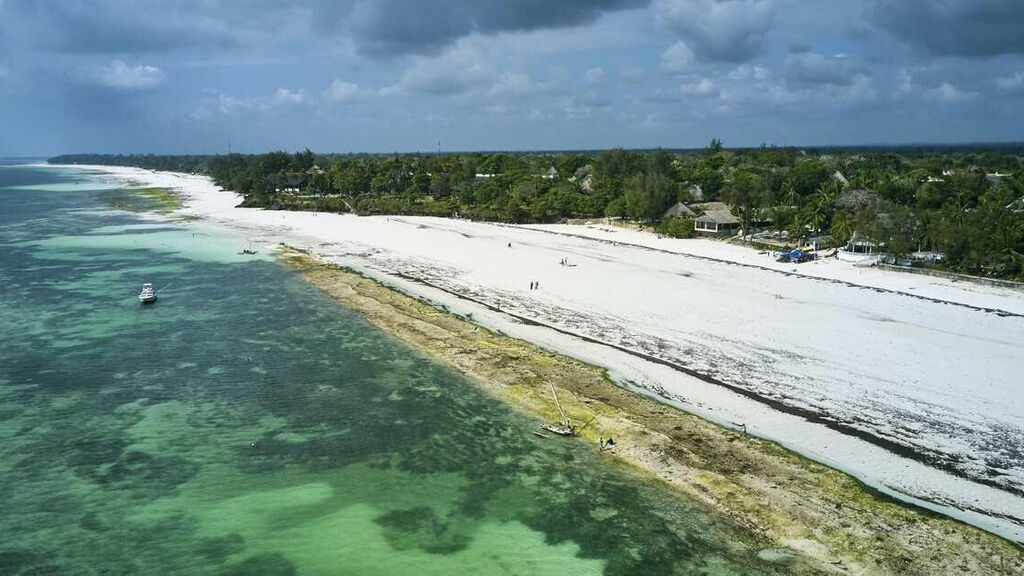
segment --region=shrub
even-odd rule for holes
[[[657,227],[658,232],[664,235],[675,238],[692,238],[696,236],[693,219],[672,217],[662,220]]]

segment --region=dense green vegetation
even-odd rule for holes
[[[1009,278],[1024,278],[1024,149],[1011,147],[997,149],[969,148],[806,150],[791,148],[725,149],[717,139],[705,149],[681,152],[616,150],[574,153],[468,153],[437,155],[318,155],[311,152],[215,156],[151,156],[72,155],[53,158],[51,162],[118,165],[209,174],[220,186],[242,193],[245,206],[374,214],[413,214],[462,217],[509,222],[549,222],[575,218],[611,217],[657,223],[659,232],[676,237],[692,236],[692,220],[661,217],[676,202],[722,201],[728,203],[748,235],[758,229],[774,233],[776,240],[793,241],[812,236],[829,236],[833,245],[843,245],[853,236],[883,244],[889,254],[899,257],[921,250],[944,253],[943,267],[966,273]]]

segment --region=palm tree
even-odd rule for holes
[[[805,221],[803,215],[799,213],[794,213],[788,227],[789,238],[794,244],[798,243],[803,236],[806,229],[805,226]]]
[[[783,184],[782,191],[782,202],[789,207],[797,206],[799,202],[800,197],[791,183],[788,181]]]
[[[845,245],[846,241],[854,234],[854,217],[849,211],[838,211],[832,219],[831,231],[833,242],[836,246]]]
[[[943,251],[948,244],[949,240],[948,227],[948,221],[935,212],[928,214],[925,220],[921,239],[925,246],[931,250],[936,251]]]
[[[827,215],[819,203],[813,203],[805,215],[804,222],[810,227],[813,232],[820,232],[826,223]]]
[[[834,181],[826,181],[821,184],[816,191],[815,196],[815,201],[826,207],[831,206],[840,195],[842,188],[841,183]]]
[[[957,194],[949,204],[947,209],[951,214],[953,222],[955,222],[957,228],[961,228],[968,213],[969,207],[969,203],[966,197],[962,194]]]

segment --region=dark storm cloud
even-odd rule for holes
[[[412,3],[401,0],[364,0],[353,2],[339,29],[348,29],[361,53],[376,57],[385,57],[398,55],[435,53],[460,38],[473,33],[490,34],[502,32],[517,32],[582,25],[594,22],[605,12],[644,7],[650,0],[519,0],[512,2],[501,0],[422,0]],[[324,16],[329,22],[320,26],[330,27],[329,17],[338,17],[340,11],[334,6]]]
[[[658,0],[655,5],[659,20],[669,29],[677,34],[701,61],[738,63],[750,60],[760,55],[768,49],[766,35],[772,27],[778,9],[774,0]]]
[[[8,0],[0,4],[0,33],[18,41],[24,47],[30,46],[62,52],[80,54],[143,53],[160,52],[182,47],[226,47],[233,44],[231,34],[221,20],[203,17],[203,3],[191,2],[141,2],[132,0],[84,2],[69,0],[55,0],[44,2],[35,2],[31,0]]]
[[[1005,54],[1024,54],[1024,0],[869,0],[869,20],[874,24],[885,29],[904,42],[923,48],[931,55],[942,56],[984,57]]]
[[[591,23],[607,12],[644,7],[650,0],[425,0],[410,2],[403,0],[302,0],[290,2],[279,0],[238,0],[231,2],[211,2],[207,0],[99,0],[91,3],[69,0],[9,0],[0,3],[0,38],[6,31],[23,43],[62,52],[87,54],[150,53],[183,48],[231,47],[241,35],[271,34],[298,26],[313,30],[322,36],[349,35],[361,53],[376,57],[435,53],[460,38],[473,33],[489,34],[576,26]]]

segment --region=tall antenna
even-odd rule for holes
[[[437,154],[439,155],[441,152],[441,140],[438,140],[437,147]]]
[[[229,139],[228,144],[228,154],[230,157],[231,153],[231,146],[232,144],[231,139]]]

